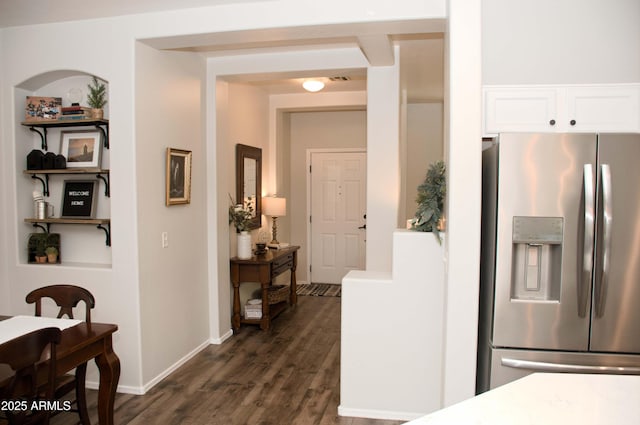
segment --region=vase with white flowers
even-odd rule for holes
[[[251,240],[251,235],[249,234],[250,224],[254,214],[252,199],[249,197],[242,204],[236,203],[233,200],[230,195],[229,218],[229,223],[234,225],[238,234],[237,237],[237,257],[241,259],[248,259],[252,257]]]

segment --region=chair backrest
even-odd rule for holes
[[[78,305],[79,301],[84,301],[85,305],[85,322],[91,323],[91,311],[95,306],[95,300],[92,294],[84,288],[72,285],[51,285],[34,290],[26,296],[26,302],[30,304],[35,302],[35,316],[42,316],[42,298],[50,298],[61,308],[57,316],[59,319],[66,314],[70,319],[74,318],[72,309]]]
[[[0,345],[0,364],[7,364],[15,372],[6,385],[0,388],[0,399],[16,401],[4,413],[12,424],[37,423],[50,416],[50,412],[45,409],[30,410],[31,403],[39,399],[49,401],[54,399],[56,372],[56,345],[60,342],[61,332],[58,328],[52,327],[37,330],[13,339]],[[38,366],[43,357],[48,360],[47,383],[43,388],[43,384],[38,382]],[[45,393],[41,394],[44,387]],[[44,395],[43,399],[38,397]],[[48,354],[45,353],[48,347]]]

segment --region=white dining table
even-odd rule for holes
[[[534,373],[523,378],[407,423],[411,425],[533,425],[564,425],[568,424],[595,425],[613,424],[618,425],[640,425],[640,376],[629,375],[579,374],[544,373]]]

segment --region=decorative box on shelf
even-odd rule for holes
[[[261,299],[251,299],[246,302],[244,314],[245,319],[262,319],[262,303]]]

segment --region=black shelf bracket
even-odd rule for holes
[[[100,173],[96,175],[96,177],[104,182],[105,186],[105,191],[104,193],[106,197],[110,197],[110,178],[109,174],[104,175]]]
[[[44,179],[36,174],[33,174],[31,177],[32,179],[39,180],[41,183],[43,187],[43,195],[48,196],[50,195],[49,188],[49,175],[45,173],[44,174]]]
[[[41,140],[41,146],[44,151],[48,151],[47,140],[47,128],[45,127],[37,127],[31,126],[30,125],[29,130],[36,133],[40,136]]]
[[[109,150],[109,128],[107,124],[97,123],[99,124],[95,124],[96,129],[98,129],[102,134],[104,142],[104,147]]]
[[[33,227],[36,228],[40,229],[45,233],[50,233],[50,223],[33,223]],[[46,224],[46,228],[45,226]]]
[[[106,246],[111,246],[110,226],[110,224],[107,224],[103,226],[104,225],[101,224],[97,225],[97,228],[102,230],[105,232],[106,238],[105,242]]]
[[[42,149],[46,151],[48,150],[47,139],[47,128],[76,127],[89,126],[93,126],[102,133],[103,141],[104,148],[109,148],[109,124],[108,120],[90,120],[80,120],[37,122],[29,123],[31,122],[23,122],[22,125],[27,126],[31,131],[36,133],[40,136],[42,143]]]

